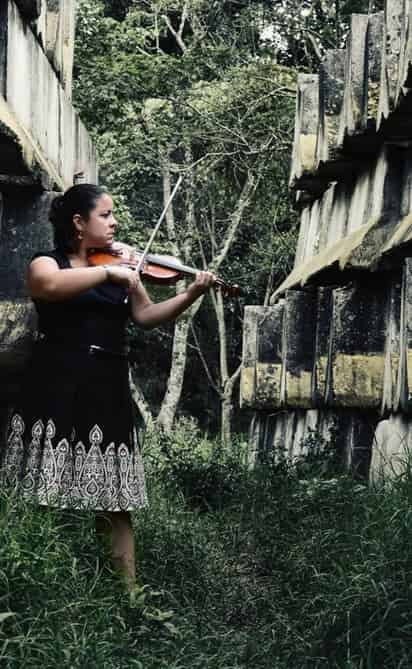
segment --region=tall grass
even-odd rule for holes
[[[34,509],[9,493],[2,493],[0,513],[0,666],[9,669],[124,669],[233,669],[242,667],[276,669],[336,668],[387,669],[412,666],[412,480],[406,475],[386,490],[369,488],[340,475],[328,478],[322,465],[293,469],[270,461],[251,472],[246,466],[242,443],[224,451],[191,429],[181,429],[171,439],[145,443],[151,505],[146,511],[136,514],[135,521],[140,577],[145,585],[140,598],[132,606],[111,569],[105,550],[96,542],[92,515]]]

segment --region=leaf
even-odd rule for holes
[[[162,611],[159,609],[153,609],[143,612],[146,619],[155,621],[163,623],[173,617],[174,613],[173,611]]]
[[[165,622],[164,625],[165,628],[174,636],[180,636],[180,631],[173,623],[169,622]]]

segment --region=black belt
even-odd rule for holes
[[[74,345],[69,342],[54,340],[41,333],[40,332],[35,341],[39,344],[48,346],[69,352],[79,352],[84,353],[101,358],[105,358],[127,360],[129,355],[127,350],[119,351],[108,349],[99,345],[92,344],[90,345]]]
[[[112,350],[96,345],[91,344],[88,348],[88,353],[94,356],[106,358],[121,359],[128,360],[128,353],[124,351],[116,351]]]

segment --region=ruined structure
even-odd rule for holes
[[[294,270],[273,295],[270,307],[246,307],[241,394],[241,406],[256,410],[252,428],[255,457],[270,449],[284,449],[291,459],[306,451],[313,431],[328,441],[333,438],[346,465],[363,476],[372,473],[398,471],[406,465],[412,440],[412,2],[408,0],[387,0],[384,12],[368,15],[353,15],[346,49],[327,52],[318,74],[300,74],[298,81],[296,120],[290,184],[302,215]]]
[[[55,193],[72,185],[75,173],[80,169],[88,181],[96,182],[97,172],[95,153],[88,135],[71,103],[71,88],[74,38],[75,0],[3,0],[0,4],[0,429],[4,428],[6,412],[18,383],[19,373],[30,346],[31,334],[35,325],[33,309],[25,293],[24,278],[28,261],[35,250],[52,248],[51,230],[47,218],[50,200]]]

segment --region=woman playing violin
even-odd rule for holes
[[[214,284],[215,276],[208,272],[199,272],[186,291],[162,302],[153,303],[144,289],[132,258],[123,265],[89,266],[87,250],[112,246],[117,226],[111,196],[102,188],[91,184],[75,185],[52,201],[50,220],[54,229],[55,250],[48,252],[40,252],[33,257],[28,270],[28,289],[38,314],[38,337],[25,374],[21,403],[13,410],[6,449],[2,459],[1,478],[4,485],[14,486],[19,494],[46,507],[94,510],[96,514],[96,531],[109,537],[113,564],[123,574],[128,589],[132,590],[135,583],[134,537],[130,512],[147,504],[143,465],[138,446],[135,417],[128,378],[128,363],[125,348],[125,328],[129,318],[141,327],[149,329],[177,317]]]

